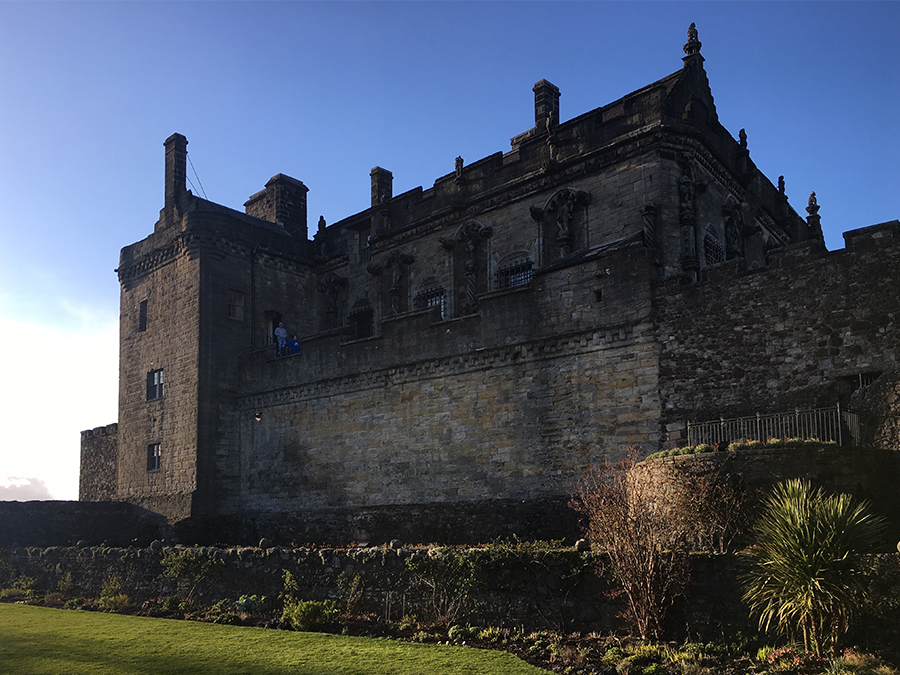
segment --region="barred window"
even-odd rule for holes
[[[422,289],[417,293],[414,299],[414,305],[416,309],[423,309],[431,307],[439,307],[441,319],[445,319],[445,290],[440,284],[437,278],[431,277],[425,280]]]
[[[160,468],[160,462],[161,456],[159,443],[147,444],[147,471],[158,471]]]
[[[151,400],[163,397],[163,369],[157,369],[147,373],[147,400]]]
[[[367,300],[359,300],[354,305],[347,318],[347,337],[351,340],[362,339],[373,336],[373,322],[374,318],[371,306]]]
[[[495,285],[497,289],[501,289],[526,285],[530,282],[533,277],[533,263],[529,256],[525,255],[520,255],[510,260],[502,263],[496,274],[495,281]]]
[[[716,230],[711,226],[707,226],[704,241],[704,250],[707,267],[724,262],[726,257],[724,248],[721,243]]]

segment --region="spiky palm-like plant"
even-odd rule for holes
[[[773,625],[793,637],[802,634],[806,649],[821,654],[824,647],[835,648],[840,637],[846,632],[852,611],[864,589],[865,574],[860,566],[859,555],[873,551],[882,539],[886,523],[864,502],[855,502],[848,494],[830,495],[802,480],[790,480],[777,485],[763,504],[762,515],[752,531],[754,543],[747,551],[751,564],[750,570],[744,577],[744,597],[754,615],[759,615],[760,627],[768,631]]]

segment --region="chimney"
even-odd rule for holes
[[[550,120],[551,127],[559,124],[559,103],[560,91],[556,86],[544,79],[534,85],[533,89],[535,96],[535,128],[539,131],[544,131],[547,127],[547,120]]]
[[[278,174],[270,179],[266,184],[265,189],[253,195],[244,205],[247,214],[258,218],[279,224],[293,237],[307,239],[307,196],[308,188],[300,181],[283,174]]]
[[[186,170],[187,146],[188,142],[185,136],[175,132],[163,143],[166,149],[165,160],[165,209],[168,213],[173,206],[180,208],[181,200],[186,191]]]
[[[392,172],[377,166],[370,171],[371,183],[371,205],[374,207],[387,203],[392,197]]]

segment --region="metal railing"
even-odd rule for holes
[[[758,414],[751,416],[700,422],[688,422],[687,427],[688,444],[693,445],[703,443],[712,444],[754,439],[764,441],[770,438],[795,438],[808,439],[813,438],[825,441],[833,441],[840,445],[858,445],[860,440],[859,417],[857,413],[841,409],[839,402],[835,407],[803,410],[797,409],[790,412]]]

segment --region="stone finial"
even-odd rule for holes
[[[809,195],[808,204],[806,208],[808,215],[807,222],[811,235],[813,239],[822,240],[823,236],[821,224],[821,218],[818,214],[820,208],[817,202],[816,194],[814,191]]]
[[[455,160],[455,174],[457,178],[463,177],[462,175],[464,164],[463,158],[461,156],[457,156]]]
[[[698,38],[698,32],[695,23],[692,22],[689,27],[687,32],[688,42],[682,47],[687,56],[699,55],[702,44]]]
[[[741,148],[746,150],[748,146],[747,139],[747,135],[745,129],[741,128],[739,132],[739,143]]]
[[[812,191],[808,199],[808,204],[806,208],[807,211],[810,216],[814,216],[818,214],[819,208],[815,191]]]

